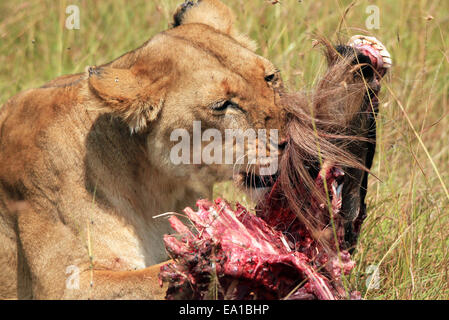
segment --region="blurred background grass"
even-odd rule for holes
[[[321,53],[312,48],[313,35],[319,33],[336,42],[346,40],[349,35],[364,33],[376,36],[386,45],[393,57],[394,67],[384,86],[378,122],[378,147],[373,172],[381,181],[370,178],[368,198],[368,218],[365,224],[356,255],[357,267],[349,279],[351,285],[362,292],[362,296],[369,299],[449,299],[449,201],[442,184],[449,185],[449,109],[448,105],[449,89],[449,2],[445,0],[348,1],[338,0],[315,1],[309,0],[282,0],[276,4],[262,0],[224,0],[237,13],[239,27],[259,43],[258,53],[270,59],[282,70],[284,79],[291,89],[309,90],[326,67]],[[154,34],[167,28],[174,10],[181,0],[137,0],[67,1],[46,0],[22,1],[2,0],[0,4],[0,104],[19,91],[38,86],[59,75],[82,72],[86,66],[105,63],[139,46]],[[217,185],[215,195],[247,204],[247,198],[229,183]],[[81,29],[69,30],[64,27],[67,16],[66,7],[72,4],[78,5],[81,13]],[[380,9],[380,29],[365,30],[367,5],[377,5]],[[373,265],[379,267],[380,287],[367,289],[366,283]],[[435,166],[434,168],[399,106],[402,105],[413,126],[427,148]]]

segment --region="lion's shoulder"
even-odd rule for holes
[[[1,162],[0,176],[22,176],[28,166],[35,166],[43,153],[48,152],[48,136],[63,136],[71,127],[73,115],[77,113],[74,109],[81,107],[81,86],[54,86],[27,90],[9,99],[0,110],[0,164]]]
[[[24,139],[30,136],[25,134],[26,128],[40,130],[53,121],[55,117],[61,116],[69,111],[74,106],[80,103],[83,99],[81,94],[82,88],[81,84],[75,85],[63,84],[65,80],[59,81],[58,78],[39,88],[31,89],[19,93],[8,100],[0,110],[0,126],[4,134],[0,138],[3,138],[19,130],[23,132]]]

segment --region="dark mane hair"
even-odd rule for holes
[[[341,167],[346,173],[348,168],[357,170],[363,174],[368,174],[371,163],[367,163],[364,157],[351,149],[351,145],[362,142],[374,144],[373,137],[367,133],[373,124],[367,124],[368,115],[374,112],[369,98],[372,94],[378,92],[371,88],[373,76],[373,69],[368,58],[355,51],[352,47],[342,46],[333,47],[327,40],[321,40],[328,63],[328,69],[311,94],[301,93],[283,94],[283,103],[287,106],[289,115],[288,132],[288,143],[280,164],[280,173],[277,183],[288,206],[317,239],[320,233],[325,227],[325,222],[311,214],[309,208],[311,199],[316,199],[321,203],[327,204],[327,196],[315,185],[315,179],[324,164]]]

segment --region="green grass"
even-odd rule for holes
[[[228,4],[236,11],[240,28],[260,44],[259,53],[272,61],[282,70],[284,79],[291,89],[309,89],[325,69],[324,59],[318,51],[311,48],[314,34],[321,34],[333,40],[347,39],[348,35],[367,33],[378,37],[389,49],[394,61],[394,67],[384,86],[378,124],[378,150],[372,172],[382,181],[370,179],[368,199],[368,218],[365,224],[356,255],[357,267],[349,281],[368,299],[449,299],[449,200],[443,186],[449,187],[449,110],[448,106],[449,90],[449,2],[445,0],[358,1],[351,7],[351,1],[334,0],[314,1],[281,0],[280,4],[274,5],[262,0],[227,0]],[[59,75],[81,72],[89,65],[101,64],[139,46],[150,37],[168,26],[173,10],[181,0],[97,1],[19,1],[5,0],[0,2],[0,104],[19,91],[38,86]],[[65,8],[71,4],[79,5],[81,12],[81,30],[67,30],[64,26],[66,17]],[[380,29],[365,31],[366,6],[375,4],[380,8]],[[366,290],[367,268],[371,265],[379,265],[381,282],[379,289]],[[228,183],[217,186],[216,195],[222,195],[232,200],[248,201]]]

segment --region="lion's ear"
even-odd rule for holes
[[[162,106],[161,89],[158,85],[154,85],[147,79],[143,79],[128,69],[120,69],[105,67],[96,68],[90,66],[87,71],[88,75],[88,85],[91,92],[103,102],[101,108],[122,118],[130,127],[131,132],[138,132],[144,130],[151,121],[155,120],[160,111]]]
[[[245,35],[239,33],[234,27],[235,16],[232,10],[220,1],[218,0],[200,0],[196,1],[187,0],[178,8],[174,15],[174,21],[173,26],[175,27],[186,24],[195,23],[201,23],[212,27],[223,33],[224,33],[232,37],[242,45],[247,48],[253,51],[257,49],[256,43]]]
[[[200,23],[208,25],[224,33],[230,34],[235,18],[232,10],[220,1],[218,0],[198,0],[197,2],[193,1],[186,1],[179,7],[174,16],[174,26],[178,26],[183,24],[196,23]]]

